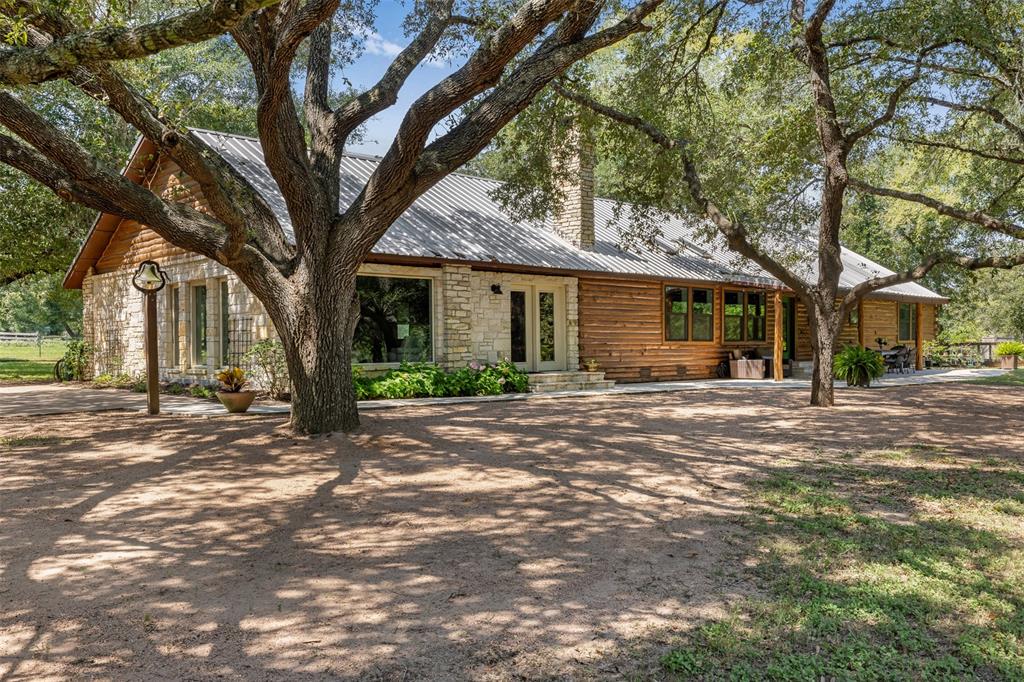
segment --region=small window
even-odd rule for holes
[[[855,326],[859,325],[859,310],[856,308],[854,308],[849,311],[848,318],[848,325]]]
[[[914,341],[917,337],[917,304],[909,303],[899,303],[899,315],[898,340],[903,341]]]
[[[220,283],[220,291],[219,295],[220,303],[220,332],[221,354],[221,364],[224,366],[230,366],[230,318],[229,305],[228,282],[225,280]]]
[[[747,331],[746,340],[751,341],[764,341],[766,337],[766,295],[762,292],[747,292],[746,296],[747,302]]]
[[[207,357],[207,287],[202,285],[192,287],[192,359],[194,365],[206,365]]]
[[[666,338],[670,340],[688,340],[689,304],[688,300],[689,290],[684,287],[670,287],[665,287],[665,316]]]
[[[709,289],[692,289],[692,340],[697,341],[712,341],[714,337],[714,291]]]
[[[726,291],[724,294],[724,337],[726,341],[743,341],[743,321],[744,315],[743,296],[742,292],[734,291]]]
[[[378,363],[423,362],[433,360],[433,343],[431,317],[431,279],[423,279],[368,276],[358,276],[357,288],[360,304],[360,319],[357,325],[353,345],[355,361],[359,363]]]

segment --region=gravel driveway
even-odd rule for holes
[[[747,393],[731,390],[410,408],[371,412],[358,435],[310,439],[289,438],[279,417],[223,419],[157,417],[112,413],[0,419],[0,680],[82,679],[513,679],[557,676],[611,678],[656,661],[658,643],[757,589],[749,577],[752,539],[742,521],[747,482],[781,462],[816,452],[841,454],[868,445],[940,443],[970,457],[1023,448],[1024,392],[996,387],[934,385],[891,389],[862,404],[860,393],[842,392],[835,410],[803,408],[804,393],[776,388]]]

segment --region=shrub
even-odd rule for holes
[[[357,400],[378,399],[396,399],[428,397],[477,396],[527,391],[528,375],[507,360],[494,365],[480,365],[476,363],[447,373],[438,366],[430,363],[403,363],[399,368],[390,370],[381,376],[371,378],[364,375],[360,368],[353,368],[353,380]]]
[[[212,400],[216,399],[216,391],[212,388],[196,383],[198,384],[193,384],[188,387],[188,392],[192,397],[208,399]]]
[[[1017,356],[1024,357],[1024,342],[1012,341],[999,343],[995,348],[996,355],[1000,357],[1011,356]]]
[[[268,392],[272,398],[281,400],[286,397],[290,389],[290,384],[285,353],[283,346],[279,341],[272,339],[266,339],[255,344],[244,356],[244,362],[249,365],[251,373],[259,386]]]
[[[834,357],[834,374],[837,378],[855,386],[868,386],[871,380],[881,377],[885,371],[885,364],[881,355],[869,349],[851,345],[844,348]]]
[[[61,380],[71,380],[80,381],[84,380],[87,368],[92,352],[90,344],[80,340],[74,340],[69,342],[61,359]]]
[[[143,391],[145,391],[145,380],[143,377],[133,378],[131,375],[123,373],[115,375],[105,373],[99,375],[93,379],[92,386],[96,388],[134,389],[141,381]]]

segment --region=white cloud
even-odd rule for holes
[[[398,55],[404,48],[400,45],[386,39],[379,32],[374,31],[367,33],[365,39],[365,49],[367,54],[394,57]]]

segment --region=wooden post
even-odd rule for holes
[[[782,306],[782,298],[781,291],[776,289],[774,293],[774,326],[773,349],[773,376],[775,381],[783,381],[783,326],[782,319],[783,315]]]
[[[924,370],[923,349],[923,305],[919,302],[915,304],[916,312],[916,336],[915,340],[916,370]]]
[[[147,382],[147,398],[148,414],[153,415],[159,414],[159,393],[157,333],[157,302],[156,292],[146,292],[145,297],[145,347]]]
[[[858,345],[866,348],[864,333],[865,331],[864,308],[864,303],[863,299],[859,299],[857,306],[858,332]]]

